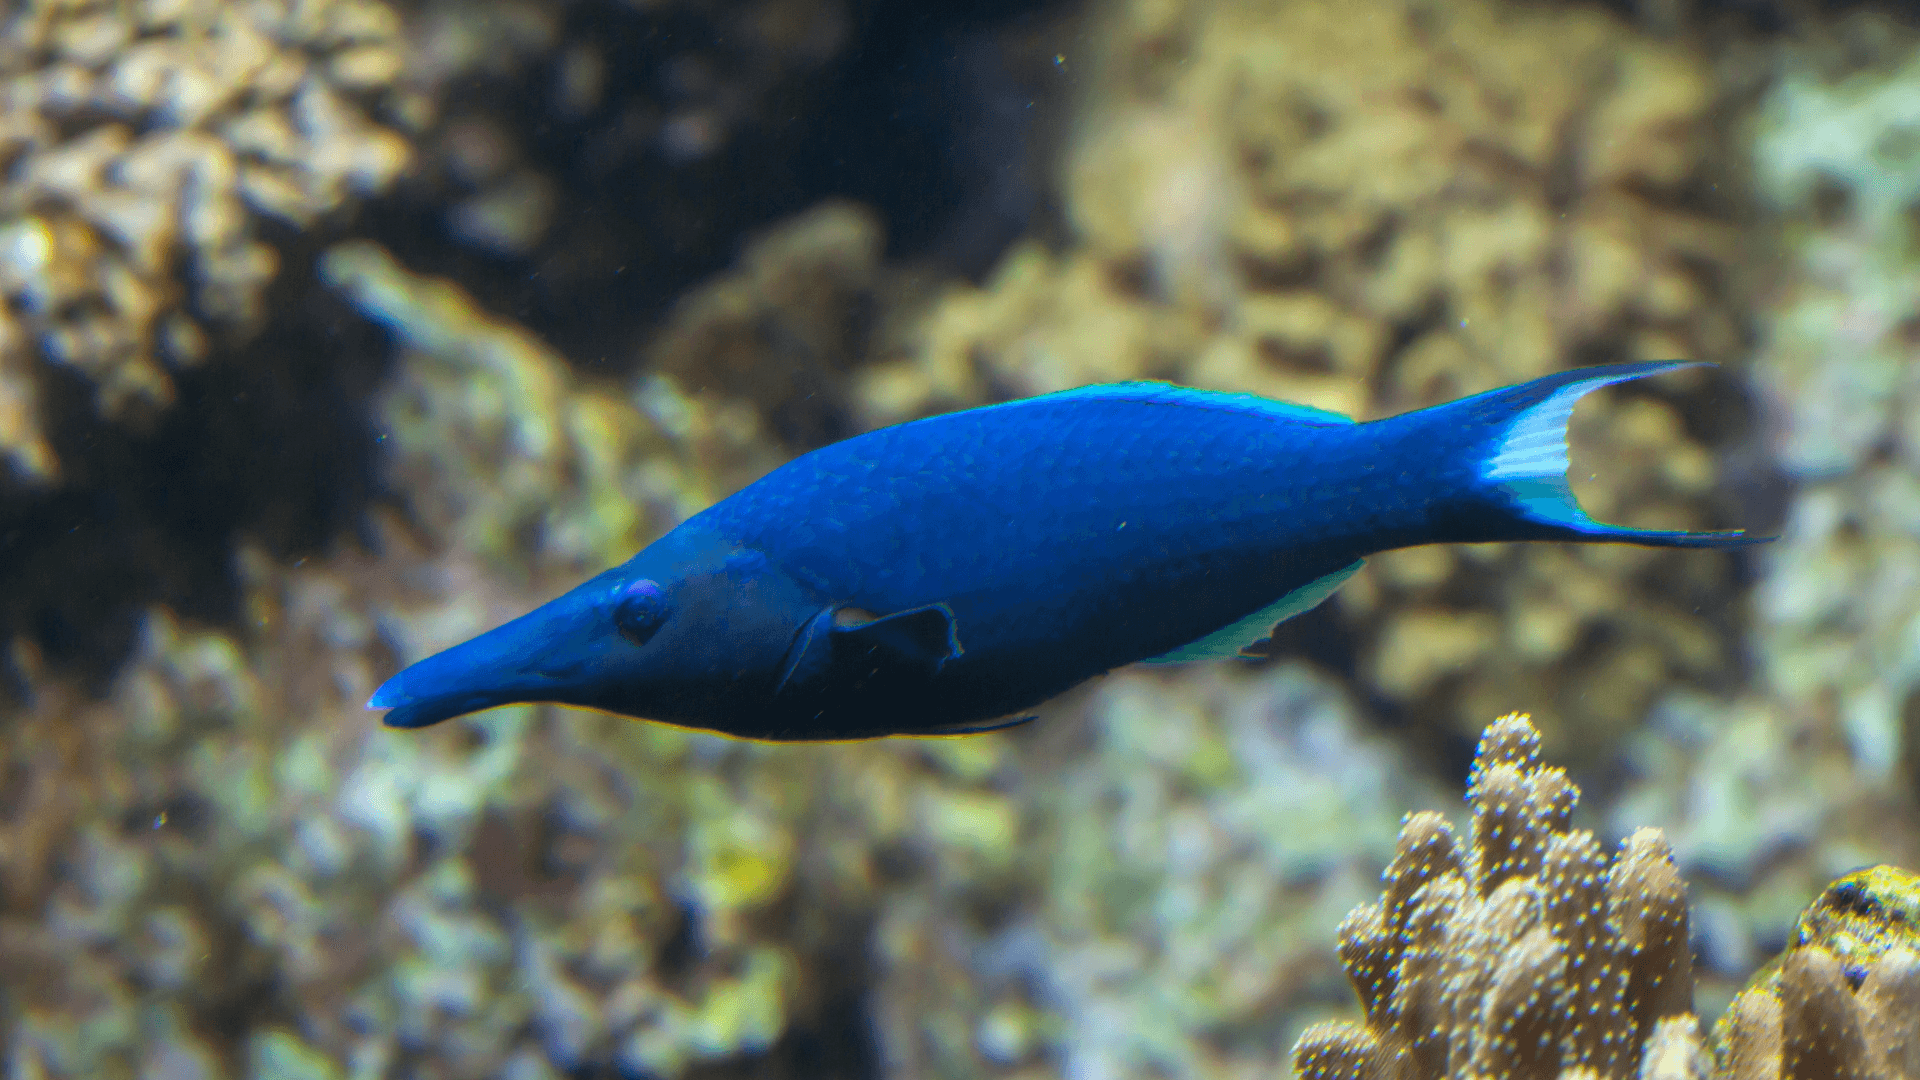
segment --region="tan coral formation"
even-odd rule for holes
[[[1488,727],[1477,751],[1469,791],[1472,828],[1463,846],[1442,816],[1428,811],[1408,816],[1379,901],[1355,909],[1339,927],[1340,958],[1362,1003],[1364,1022],[1326,1021],[1304,1031],[1293,1053],[1302,1080],[1707,1080],[1917,1080],[1920,1070],[1920,877],[1885,866],[1834,882],[1804,913],[1794,948],[1734,1001],[1715,1031],[1718,1065],[1703,1045],[1694,1008],[1687,893],[1660,830],[1640,829],[1608,860],[1590,833],[1568,827],[1579,792],[1562,770],[1540,764],[1538,731],[1518,713]]]
[[[903,358],[862,371],[859,392],[869,422],[891,421],[964,403],[1114,379],[1160,378],[1287,399],[1368,418],[1398,412],[1593,359],[1734,358],[1739,342],[1726,292],[1736,233],[1710,198],[1712,79],[1697,54],[1646,38],[1598,7],[1414,0],[1273,4],[1175,0],[1095,9],[1077,63],[1089,90],[1061,173],[1076,243],[1058,252],[1031,241],[1013,249],[985,288],[955,288],[921,320]],[[1638,550],[1490,549],[1397,552],[1376,560],[1334,602],[1360,634],[1364,675],[1382,694],[1470,733],[1514,697],[1550,703],[1537,718],[1550,741],[1576,759],[1636,723],[1663,683],[1713,680],[1732,654],[1730,632],[1697,613],[1729,609],[1732,585],[1723,559]],[[1590,401],[1576,418],[1574,460],[1606,463],[1572,478],[1583,503],[1600,519],[1650,527],[1702,527],[1718,470],[1688,424],[1708,400],[1709,376],[1695,371]]]
[[[882,226],[872,210],[831,200],[783,222],[751,242],[734,268],[682,298],[647,353],[650,368],[673,377],[689,389],[717,391],[753,404],[789,444],[804,448],[833,440],[830,418],[839,416],[844,373],[866,355],[866,332],[876,301],[884,243]]]
[[[1427,812],[1409,816],[1380,901],[1356,909],[1340,927],[1340,956],[1366,1012],[1366,1023],[1328,1022],[1307,1029],[1295,1049],[1295,1067],[1305,1080],[1412,1080],[1430,1077],[1607,1079],[1632,1075],[1658,1028],[1663,1060],[1690,1061],[1692,972],[1685,890],[1658,829],[1637,831],[1610,860],[1591,833],[1568,825],[1579,793],[1562,770],[1539,763],[1539,734],[1524,715],[1497,720],[1482,736],[1470,785],[1471,827],[1463,845],[1440,814]]]
[[[756,414],[742,404],[684,392],[668,376],[647,377],[626,394],[604,384],[577,384],[563,358],[528,330],[486,311],[450,281],[411,273],[371,241],[337,244],[319,259],[320,277],[374,320],[388,326],[404,347],[402,363],[375,404],[395,482],[410,491],[412,518],[449,550],[489,560],[485,572],[520,579],[546,571],[584,576],[630,554],[644,542],[778,464],[783,456],[766,445]],[[675,453],[685,443],[702,448],[692,455]]]
[[[42,363],[66,365],[91,382],[106,417],[165,406],[174,392],[167,367],[201,361],[214,341],[245,336],[262,322],[264,291],[278,269],[279,252],[261,236],[264,222],[301,230],[355,198],[386,188],[407,164],[411,148],[398,127],[423,104],[402,86],[401,19],[384,0],[105,2],[101,0],[32,0],[0,22],[0,308],[0,458],[28,482],[51,483],[59,470],[38,418]]]

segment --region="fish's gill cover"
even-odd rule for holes
[[[1809,1080],[1916,1080],[1920,1075],[1920,929],[1912,921],[1920,877],[1884,866],[1837,881],[1802,916],[1803,934],[1777,966],[1740,995],[1718,1025],[1710,1054],[1696,1018],[1687,891],[1659,829],[1638,829],[1609,857],[1589,832],[1569,827],[1579,792],[1562,771],[1539,763],[1539,733],[1517,713],[1487,727],[1474,761],[1469,832],[1462,840],[1437,812],[1409,814],[1378,900],[1354,909],[1339,928],[1339,956],[1362,1006],[1363,1022],[1328,1021],[1306,1029],[1294,1047],[1293,1062],[1302,1080]]]

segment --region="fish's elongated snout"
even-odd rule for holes
[[[382,721],[387,727],[416,728],[428,726],[456,716],[522,700],[514,688],[503,685],[487,685],[484,669],[449,662],[458,649],[428,658],[398,673],[380,686],[368,703],[368,709],[389,709]]]
[[[386,726],[398,728],[422,728],[456,716],[514,702],[538,699],[537,690],[514,663],[504,668],[494,661],[508,660],[492,647],[485,636],[426,658],[397,673],[378,688],[368,703],[368,708],[390,710],[382,720]]]
[[[462,644],[429,656],[400,671],[377,689],[366,707],[389,710],[382,723],[395,728],[420,728],[471,712],[513,703],[575,700],[600,666],[610,646],[590,607],[569,594]]]

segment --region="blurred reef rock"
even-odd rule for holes
[[[1920,616],[1920,301],[1920,269],[1910,241],[1911,214],[1920,196],[1920,150],[1911,137],[1919,124],[1920,38],[1913,29],[1864,18],[1851,40],[1852,70],[1839,70],[1820,52],[1794,58],[1751,118],[1756,190],[1776,213],[1784,259],[1774,274],[1752,381],[1763,396],[1769,450],[1796,487],[1756,605],[1761,670],[1777,696],[1840,723],[1854,752],[1870,770],[1920,784],[1920,656],[1911,645]]]
[[[1325,929],[1360,898],[1391,855],[1401,804],[1427,785],[1405,755],[1365,728],[1346,695],[1310,667],[1290,661],[1257,674],[1212,667],[1183,681],[1134,670],[1106,678],[1073,709],[1022,740],[1019,845],[999,856],[1005,869],[984,876],[948,846],[923,880],[887,903],[876,931],[876,1017],[884,1075],[936,1078],[1048,1075],[1083,1077],[1218,1077],[1271,1075],[1309,1006],[1337,996],[1340,976],[1323,944]]]
[[[1005,0],[959,5],[901,5],[855,0],[573,0],[566,3],[419,1],[413,65],[444,91],[441,122],[421,137],[420,168],[371,214],[371,226],[409,266],[467,281],[482,304],[513,315],[581,365],[626,374],[645,358],[639,346],[685,292],[739,260],[748,238],[833,199],[858,201],[881,220],[888,256],[931,259],[930,273],[977,271],[1028,226],[1041,200],[1035,145],[1053,71],[1043,60],[1043,41],[1067,5]]]
[[[846,426],[848,374],[871,356],[882,305],[884,235],[874,213],[854,203],[829,202],[782,222],[749,244],[734,268],[684,295],[647,351],[649,370],[753,406],[784,444],[803,451],[855,433]]]

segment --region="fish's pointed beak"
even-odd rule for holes
[[[513,702],[516,697],[501,687],[484,685],[469,677],[465,671],[456,672],[451,664],[429,664],[446,657],[444,652],[404,670],[380,686],[368,703],[367,708],[388,710],[382,721],[385,726],[396,728],[420,728],[469,713]]]
[[[382,722],[390,728],[419,728],[473,712],[513,703],[569,700],[594,671],[608,646],[590,609],[576,591],[477,637],[416,662],[382,684],[367,703],[368,709],[389,709]]]
[[[517,673],[489,662],[502,658],[494,648],[477,648],[487,643],[490,634],[426,658],[400,672],[382,684],[368,702],[368,709],[389,709],[382,723],[395,729],[424,727],[464,714],[527,699],[524,692],[531,689]],[[496,634],[511,627],[511,623],[492,632]]]

